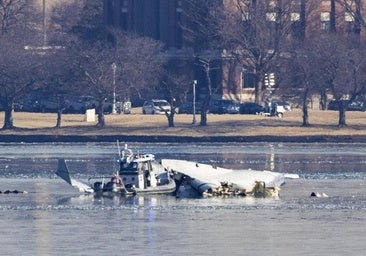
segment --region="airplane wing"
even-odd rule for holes
[[[76,188],[81,192],[89,193],[93,193],[94,191],[89,185],[82,182],[78,180],[74,179],[70,177],[69,169],[64,159],[59,159],[58,161],[58,165],[56,173],[59,177],[66,181],[67,183]]]
[[[202,193],[206,191],[210,188],[212,189],[220,187],[224,183],[232,184],[234,189],[243,190],[251,193],[258,182],[264,182],[266,188],[277,188],[284,184],[286,176],[282,173],[267,171],[257,171],[249,169],[237,170],[227,169],[205,164],[182,160],[166,159],[161,160],[163,166],[168,169],[190,177],[193,181],[191,183],[195,189]],[[296,178],[296,174],[288,177]]]

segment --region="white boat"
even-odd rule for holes
[[[69,169],[65,160],[63,159],[59,159],[58,166],[56,174],[72,186],[78,188],[80,192],[87,193],[95,193],[99,195],[114,195],[118,194],[123,195],[150,194],[165,194],[175,192],[176,187],[174,179],[170,177],[170,173],[159,163],[155,159],[154,155],[150,154],[134,154],[125,144],[125,148],[120,153],[119,160],[120,166],[119,171],[113,173],[112,177],[105,177],[89,178],[89,184],[83,182],[75,179],[71,178]]]
[[[286,174],[269,171],[258,171],[249,169],[237,170],[222,168],[213,165],[209,165],[190,161],[170,159],[162,159],[161,161],[162,165],[172,173],[178,187],[176,194],[177,197],[215,196],[242,196],[251,195],[258,197],[278,196],[280,188],[285,182],[285,178],[299,178],[298,174]]]

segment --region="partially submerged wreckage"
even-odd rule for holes
[[[251,195],[258,197],[278,196],[280,188],[285,182],[285,178],[299,178],[298,174],[284,174],[276,172],[266,171],[258,171],[249,169],[235,170],[218,167],[214,165],[208,165],[190,161],[170,159],[162,159],[161,161],[163,166],[170,172],[171,172],[177,184],[177,189],[176,196],[181,197],[210,196],[244,196]]]
[[[94,193],[100,195],[120,195],[124,196],[140,194],[174,194],[178,197],[222,196],[245,196],[250,195],[258,197],[278,196],[279,189],[285,182],[285,178],[300,178],[295,174],[284,174],[276,172],[266,171],[257,171],[249,169],[235,170],[190,161],[170,159],[162,159],[160,163],[156,161],[154,155],[150,154],[135,154],[125,145],[124,149],[120,151],[119,160],[120,166],[119,171],[113,173],[112,177],[99,177],[98,181],[90,182],[96,178],[90,178],[88,184],[78,180],[71,178],[69,169],[64,159],[59,160],[58,166],[56,174],[74,187],[78,188],[80,192],[87,193]]]

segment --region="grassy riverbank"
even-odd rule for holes
[[[130,136],[150,138],[154,136],[158,138],[161,137],[182,138],[186,137],[195,138],[216,138],[220,137],[222,141],[226,138],[244,137],[247,138],[253,137],[257,138],[284,137],[334,137],[335,142],[337,137],[355,137],[366,138],[366,112],[347,112],[346,117],[347,127],[340,128],[337,126],[338,122],[338,111],[317,111],[313,110],[309,112],[310,127],[302,127],[302,114],[301,110],[296,110],[286,113],[284,118],[271,117],[267,117],[259,115],[220,115],[208,114],[208,125],[203,127],[199,125],[200,115],[196,116],[197,124],[192,126],[192,115],[175,115],[175,127],[168,127],[167,118],[163,115],[143,115],[140,108],[135,108],[130,115],[105,115],[106,127],[101,128],[95,126],[96,122],[85,122],[85,115],[76,115],[66,114],[62,116],[62,127],[57,129],[54,127],[56,123],[56,114],[48,113],[32,113],[14,112],[14,125],[18,128],[13,130],[0,130],[0,138],[5,138],[27,136],[49,136],[53,137],[72,136],[95,138],[106,136],[116,136],[126,137]],[[0,122],[3,123],[4,113],[0,111]]]

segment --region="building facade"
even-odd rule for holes
[[[178,0],[104,0],[104,20],[107,25],[117,26],[122,29],[128,31],[132,31],[144,36],[147,36],[163,42],[167,48],[173,47],[178,48],[182,48],[183,39],[181,26],[182,20],[182,1]]]
[[[366,17],[366,0],[346,0],[342,1],[328,0],[266,0],[261,2],[261,10],[265,10],[262,17],[275,31],[279,15],[278,8],[281,4],[281,11],[286,10],[290,31],[288,35],[288,40],[299,40],[319,36],[319,34],[332,32],[343,33],[353,39],[362,40],[365,36],[365,32],[357,18],[357,14]],[[104,0],[104,20],[107,25],[115,26],[127,31],[132,31],[144,36],[148,36],[163,42],[167,51],[172,53],[172,57],[186,59],[195,55],[190,51],[185,51],[189,45],[186,41],[185,33],[182,28],[188,21],[183,14],[186,10],[188,0]],[[265,88],[271,81],[273,87],[277,84],[274,77],[270,82],[266,77],[271,77],[271,72],[259,78],[254,70],[249,70],[230,60],[221,53],[216,58],[222,58],[216,62],[221,64],[220,68],[212,73],[213,87],[219,87],[218,97],[229,98],[239,101],[252,101],[256,100],[255,94],[256,90],[255,86],[260,78],[262,82]],[[251,17],[250,11],[258,1],[239,0],[218,0],[216,3],[231,12],[242,11],[243,19]],[[192,73],[196,76],[200,76],[200,72],[196,70],[196,65],[192,65]],[[242,6],[238,9],[237,2],[240,2]],[[244,10],[249,6],[248,13]],[[194,78],[200,81],[201,77]]]

